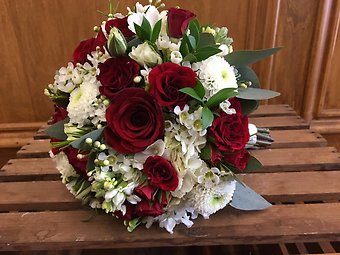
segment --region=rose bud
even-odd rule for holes
[[[125,38],[121,31],[115,27],[113,27],[110,31],[108,39],[107,46],[109,52],[111,56],[119,56],[124,55],[127,49],[127,43]]]
[[[157,53],[155,49],[150,46],[147,42],[144,42],[144,43],[137,46],[138,47],[133,47],[131,53],[128,55],[142,66],[146,65],[150,67],[153,67],[159,64],[162,64],[162,60],[161,56]]]

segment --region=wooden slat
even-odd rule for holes
[[[271,148],[286,148],[301,147],[319,147],[327,145],[327,141],[320,135],[312,131],[305,129],[300,130],[274,130],[270,132],[275,141],[271,146]],[[48,152],[50,148],[49,140],[35,140],[22,147],[18,152],[17,156],[20,158],[35,157],[48,157]]]
[[[275,173],[238,175],[245,183],[269,201],[274,203],[281,202],[297,202],[302,201],[309,202],[329,200],[334,200],[340,198],[339,182],[340,184],[340,171],[318,172],[303,173],[299,172],[289,173]],[[80,201],[75,199],[59,180],[57,181],[17,182],[6,182],[0,183],[0,211],[27,211],[62,210],[68,210],[80,207]],[[42,192],[42,190],[48,190],[48,192]]]
[[[229,208],[222,210],[206,220],[199,218],[192,227],[178,226],[173,235],[155,226],[147,230],[140,228],[131,233],[127,232],[121,222],[108,215],[98,215],[89,221],[85,221],[94,213],[89,211],[34,212],[28,213],[0,213],[0,224],[2,233],[7,233],[0,236],[0,250],[32,250],[60,249],[117,248],[206,245],[251,244],[255,243],[298,242],[308,241],[340,240],[340,203],[334,204],[281,205],[273,206],[265,211],[253,212],[243,212]]]
[[[269,128],[272,130],[280,130],[301,129],[305,129],[309,128],[309,126],[301,117],[297,116],[278,116],[274,117],[253,117],[249,118],[249,122],[254,124],[259,127],[264,127]]]
[[[58,171],[55,167],[55,165],[50,158],[28,158],[26,159],[12,159],[5,165],[1,168],[0,173],[0,182],[19,181],[25,181],[46,180],[60,180],[60,175]]]
[[[251,114],[251,117],[260,117],[279,116],[293,116],[297,115],[293,108],[286,104],[280,104],[278,105],[260,105],[256,111]]]
[[[277,149],[255,150],[251,151],[251,154],[255,156],[263,164],[262,168],[255,172],[270,172],[293,171],[322,170],[340,169],[340,154],[336,152],[336,149],[332,147],[315,147],[313,148],[291,148]]]
[[[271,131],[271,135],[275,141],[270,147],[271,148],[279,148],[310,147],[320,147],[325,146],[327,145],[327,141],[320,135],[314,132],[307,129],[304,129],[300,130],[275,130]]]

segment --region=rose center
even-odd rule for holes
[[[147,112],[138,111],[138,112],[133,113],[131,116],[130,122],[135,126],[138,127],[144,126],[148,123],[149,119]]]

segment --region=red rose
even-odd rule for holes
[[[120,153],[130,154],[142,151],[158,139],[163,137],[164,133],[164,119],[162,110],[153,97],[143,89],[139,88],[125,88],[114,96],[113,103],[108,108],[106,112],[107,126],[105,129],[104,133],[106,141],[113,149]]]
[[[120,19],[118,18],[112,19],[106,22],[105,27],[105,31],[106,29],[107,34],[109,34],[112,27],[115,27],[120,30],[125,37],[131,37],[135,34],[130,30],[128,28],[127,17],[125,17]]]
[[[182,107],[189,101],[190,97],[186,94],[179,91],[181,89],[187,87],[195,87],[197,82],[197,77],[195,72],[190,68],[182,66],[172,63],[164,63],[153,68],[149,75],[149,82],[151,86],[151,90],[150,93],[156,98],[158,102],[161,106],[165,106],[171,109],[178,105]]]
[[[148,177],[149,183],[154,186],[159,188],[165,191],[173,191],[177,188],[179,181],[178,177],[177,172],[169,161],[164,158],[160,156],[152,156],[148,157],[143,166],[143,170],[146,174]]]
[[[209,130],[209,136],[214,139],[214,145],[222,152],[233,152],[237,151],[242,150],[249,141],[248,118],[247,116],[242,116],[241,113],[232,114],[230,115],[223,112],[219,117],[215,118]]]
[[[216,147],[212,145],[211,148],[211,162],[214,166],[215,165],[219,164],[223,157],[219,150],[218,151]]]
[[[62,147],[56,147],[55,148],[54,143],[61,142],[63,141],[55,138],[51,138],[50,140],[51,146],[52,144],[52,148],[51,150],[54,156],[55,155],[56,155],[62,151]]]
[[[151,200],[153,197],[157,188],[151,185],[146,185],[144,186],[140,186],[135,189],[135,191],[139,196],[144,198],[148,200]]]
[[[131,204],[131,203],[126,201],[124,204],[126,207],[126,213],[123,215],[121,211],[115,211],[113,214],[117,217],[121,219],[130,221],[131,220],[139,216],[136,213],[136,205]]]
[[[140,67],[138,63],[131,59],[127,57],[121,57],[117,58],[111,58],[107,59],[104,63],[99,64],[100,73],[97,77],[100,82],[101,82],[102,86],[98,87],[101,94],[112,100],[116,93],[125,88],[134,86],[134,78],[139,75]]]
[[[174,8],[170,8],[168,11],[168,30],[169,34],[171,37],[180,38],[183,36],[188,26],[190,21],[196,16],[195,14],[187,10]]]
[[[76,149],[70,146],[69,146],[64,149],[63,150],[63,151],[66,155],[69,161],[69,162],[73,167],[77,174],[81,175],[83,178],[88,179],[86,168],[88,159],[88,156],[84,157],[85,158],[79,159],[77,157],[78,153],[78,149]]]
[[[52,117],[52,121],[49,123],[54,124],[65,119],[68,115],[68,113],[66,109],[60,106],[56,105],[54,105],[55,112],[54,113]]]
[[[246,150],[244,149],[239,152],[232,154],[225,154],[223,160],[239,169],[239,170],[243,171],[246,168],[248,160],[249,160],[250,156],[249,152]]]
[[[155,217],[160,215],[164,213],[164,211],[160,203],[157,201],[142,200],[142,201],[137,204],[136,213],[137,215],[142,216],[148,216]]]
[[[242,109],[240,101],[235,97],[231,98],[228,99],[228,100],[230,103],[231,104],[230,107],[231,108],[235,109],[236,112],[242,114]]]
[[[101,30],[100,30],[96,38],[91,38],[87,40],[81,41],[80,43],[74,51],[73,54],[73,62],[74,64],[78,63],[83,64],[86,62],[88,62],[87,55],[96,50],[97,45],[99,47],[103,50],[103,48],[107,41],[105,36]]]

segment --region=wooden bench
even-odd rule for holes
[[[268,127],[272,129],[272,135],[276,141],[270,149],[254,150],[250,152],[263,163],[264,167],[256,172],[238,175],[243,181],[273,204],[269,210],[254,212],[244,212],[226,208],[214,215],[208,220],[197,219],[191,229],[179,225],[172,236],[156,226],[146,230],[143,226],[131,233],[127,232],[122,222],[108,215],[97,215],[87,207],[83,207],[65,188],[53,163],[48,157],[49,144],[43,126],[30,142],[17,152],[17,159],[10,160],[0,171],[0,237],[0,251],[50,251],[57,250],[72,254],[101,254],[97,251],[91,253],[91,249],[115,249],[113,254],[128,254],[132,251],[136,254],[190,254],[221,254],[284,254],[335,253],[340,251],[340,155],[335,148],[327,146],[327,142],[321,135],[310,130],[308,124],[304,121],[287,105],[260,106],[249,121],[261,127]],[[69,251],[78,249],[78,253]]]

